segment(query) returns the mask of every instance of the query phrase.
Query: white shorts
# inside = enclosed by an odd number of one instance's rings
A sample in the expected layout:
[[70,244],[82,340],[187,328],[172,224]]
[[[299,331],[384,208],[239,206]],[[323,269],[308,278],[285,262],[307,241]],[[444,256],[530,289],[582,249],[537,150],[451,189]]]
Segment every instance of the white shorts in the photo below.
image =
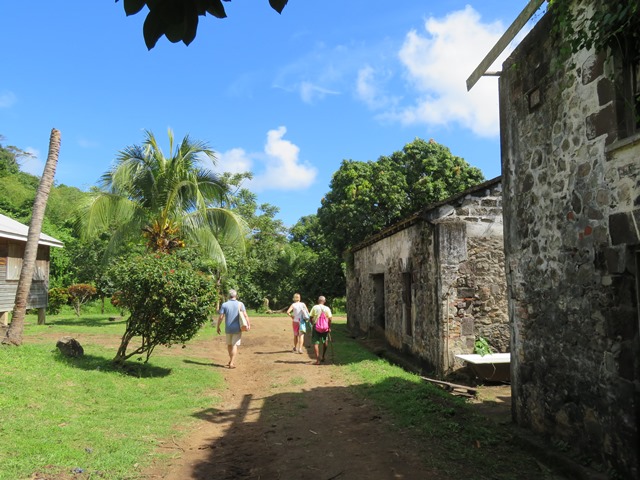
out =
[[227,345],[232,346],[240,346],[241,344],[241,338],[242,334],[240,333],[235,333],[231,334],[226,334],[226,341]]

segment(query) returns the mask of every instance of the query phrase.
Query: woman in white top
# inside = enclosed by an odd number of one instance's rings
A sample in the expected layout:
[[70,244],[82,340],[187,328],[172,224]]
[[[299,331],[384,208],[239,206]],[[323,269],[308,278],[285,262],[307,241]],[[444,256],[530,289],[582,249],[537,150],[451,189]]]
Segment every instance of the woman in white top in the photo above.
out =
[[300,331],[300,322],[305,320],[302,319],[304,311],[308,314],[308,310],[306,306],[301,300],[300,294],[296,293],[293,297],[293,302],[287,311],[287,314],[292,318],[293,338],[293,352],[296,353],[302,354],[303,352],[304,333]]

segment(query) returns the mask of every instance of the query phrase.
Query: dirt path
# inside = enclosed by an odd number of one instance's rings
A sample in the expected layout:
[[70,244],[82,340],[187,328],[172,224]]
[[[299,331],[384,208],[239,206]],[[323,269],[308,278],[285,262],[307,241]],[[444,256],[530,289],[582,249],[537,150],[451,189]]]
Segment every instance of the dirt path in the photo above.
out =
[[160,449],[165,453],[175,454],[168,464],[158,464],[146,471],[144,477],[170,480],[205,479],[298,479],[356,479],[439,479],[444,477],[426,468],[420,459],[420,446],[392,425],[384,413],[353,395],[331,361],[319,366],[313,365],[312,354],[293,354],[290,323],[287,318],[253,318],[252,330],[243,336],[236,369],[230,370],[224,367],[228,361],[224,337],[216,336],[206,342],[198,342],[190,347],[190,356],[200,356],[223,374],[228,388],[222,392],[222,402],[209,410],[200,412],[195,430],[183,439],[167,441]]

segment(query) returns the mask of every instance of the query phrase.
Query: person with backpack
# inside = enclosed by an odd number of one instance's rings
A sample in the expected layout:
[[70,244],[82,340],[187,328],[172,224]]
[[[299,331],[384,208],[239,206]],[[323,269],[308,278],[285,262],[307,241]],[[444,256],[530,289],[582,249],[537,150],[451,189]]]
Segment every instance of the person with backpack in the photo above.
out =
[[[324,296],[319,296],[318,303],[311,310],[309,314],[313,326],[312,335],[312,341],[316,357],[315,365],[319,365],[321,361],[324,362],[328,343],[329,332],[331,331],[331,327],[332,313],[329,307],[325,305],[326,300]],[[320,342],[323,345],[322,354],[320,358],[319,349]]]

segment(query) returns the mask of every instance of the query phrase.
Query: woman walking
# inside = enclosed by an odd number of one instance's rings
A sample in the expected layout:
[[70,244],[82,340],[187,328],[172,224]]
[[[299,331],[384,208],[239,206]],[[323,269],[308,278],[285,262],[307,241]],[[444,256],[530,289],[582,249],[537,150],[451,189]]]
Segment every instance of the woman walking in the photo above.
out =
[[293,297],[293,302],[287,311],[287,314],[292,318],[293,340],[293,353],[303,354],[304,332],[304,326],[302,332],[300,326],[301,322],[305,322],[304,315],[308,316],[308,310],[306,305],[301,300],[300,294],[296,293]]

